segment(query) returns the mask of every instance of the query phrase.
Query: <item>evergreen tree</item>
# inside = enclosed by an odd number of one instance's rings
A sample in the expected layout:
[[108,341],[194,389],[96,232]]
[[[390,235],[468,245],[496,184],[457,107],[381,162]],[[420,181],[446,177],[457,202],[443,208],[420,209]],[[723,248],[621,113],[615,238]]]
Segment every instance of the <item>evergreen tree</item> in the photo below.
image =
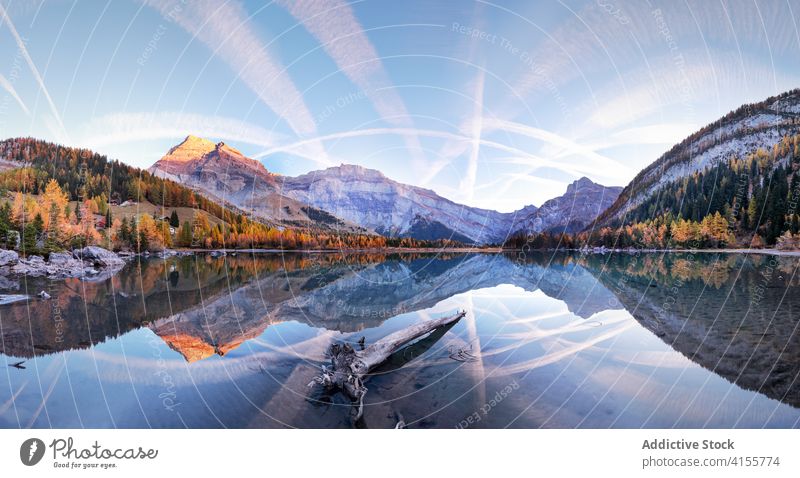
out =
[[37,236],[43,232],[43,220],[41,214],[37,212],[32,223],[36,231]]
[[137,252],[141,253],[149,250],[149,240],[146,231],[140,230],[138,234]]
[[192,244],[192,227],[189,221],[184,221],[178,235],[178,241],[180,246],[186,247],[190,247]]
[[27,255],[34,254],[38,252],[36,246],[36,231],[34,226],[32,222],[30,222],[25,225],[22,232],[21,245],[21,251],[23,255]]
[[37,254],[39,251],[37,244],[38,239],[43,227],[43,221],[41,215],[37,213],[33,221],[27,223],[23,229],[22,245],[21,245],[23,254],[26,255]]
[[8,247],[8,236],[11,229],[11,211],[10,204],[6,201],[1,208],[0,206],[0,244],[4,247]]
[[52,252],[61,249],[60,244],[59,213],[59,206],[55,203],[51,203],[49,214],[49,220],[45,238],[44,248],[46,252]]
[[119,235],[122,242],[130,245],[132,241],[131,240],[131,231],[129,227],[127,218],[123,218],[121,223]]

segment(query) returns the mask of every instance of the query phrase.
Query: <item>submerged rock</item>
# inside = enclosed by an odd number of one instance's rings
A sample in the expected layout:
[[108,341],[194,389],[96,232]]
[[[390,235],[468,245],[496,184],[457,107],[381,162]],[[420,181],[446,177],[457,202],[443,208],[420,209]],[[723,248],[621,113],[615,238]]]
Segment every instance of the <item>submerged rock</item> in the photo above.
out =
[[10,279],[3,274],[6,273],[10,273],[10,268],[4,267],[5,271],[0,271],[0,290],[17,290],[21,287],[17,280]]
[[165,258],[166,258],[179,255],[179,252],[175,250],[171,249],[164,249],[160,251],[159,251],[154,254],[156,257]]

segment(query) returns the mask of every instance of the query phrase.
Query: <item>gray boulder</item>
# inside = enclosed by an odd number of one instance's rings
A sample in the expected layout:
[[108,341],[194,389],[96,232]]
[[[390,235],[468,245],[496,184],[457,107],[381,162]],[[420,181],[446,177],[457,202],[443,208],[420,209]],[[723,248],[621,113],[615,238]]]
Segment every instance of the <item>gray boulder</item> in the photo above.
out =
[[78,249],[73,252],[74,257],[83,261],[89,265],[97,267],[110,267],[121,266],[125,264],[125,261],[113,252],[97,246],[88,246],[81,249]]
[[[33,255],[20,259],[14,251],[0,251],[0,262],[5,258],[8,262],[4,265],[0,265],[0,273],[8,273],[23,276],[37,277],[46,276],[52,278],[61,279],[73,277],[80,277],[86,280],[102,280],[112,276],[125,265],[125,260],[112,252],[97,246],[89,246],[72,252],[52,252],[46,262],[42,256]],[[12,252],[3,256],[3,252]],[[0,288],[4,288],[2,282]]]
[[55,252],[50,254],[48,261],[47,273],[49,277],[58,278],[79,277],[84,274],[85,270],[84,263],[79,260],[74,258],[73,255],[68,252]]
[[49,257],[49,263],[54,266],[60,266],[58,267],[68,266],[72,266],[76,264],[81,264],[78,260],[73,257],[73,255],[67,252],[52,252]]
[[2,249],[4,250],[0,250],[0,267],[8,265],[13,265],[17,263],[19,259],[18,253],[15,251]]
[[26,262],[30,265],[40,265],[45,264],[45,261],[43,256],[37,255],[31,255],[26,258]]
[[45,262],[43,257],[35,255],[31,255],[24,259],[19,260],[17,264],[12,267],[12,272],[16,274],[21,275],[36,277],[47,275],[48,271],[47,263]]

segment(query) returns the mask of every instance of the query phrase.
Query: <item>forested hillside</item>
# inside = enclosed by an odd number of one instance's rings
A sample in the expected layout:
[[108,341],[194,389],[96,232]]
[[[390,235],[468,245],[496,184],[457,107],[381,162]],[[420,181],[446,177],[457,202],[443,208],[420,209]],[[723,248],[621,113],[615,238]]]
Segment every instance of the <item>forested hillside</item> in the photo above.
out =
[[630,213],[643,202],[652,201],[659,195],[660,188],[669,184],[708,170],[718,164],[744,158],[761,150],[769,153],[786,138],[800,134],[800,89],[795,89],[757,103],[746,104],[702,128],[671,148],[643,170],[625,187],[615,203],[598,217],[598,225],[617,226],[631,222]]
[[639,244],[648,247],[684,246],[688,247],[769,245],[792,246],[799,241],[800,223],[798,204],[800,197],[800,135],[785,137],[768,150],[760,149],[741,158],[736,157],[665,185],[627,213],[625,227],[603,227],[583,234],[581,238],[592,244],[621,247]]
[[127,200],[146,201],[167,207],[185,206],[197,208],[227,220],[237,212],[211,201],[199,194],[174,182],[156,177],[147,172],[85,149],[67,147],[31,138],[17,138],[3,141],[0,145],[0,158],[27,168],[7,171],[0,178],[0,187],[10,191],[22,191],[36,195],[43,191],[49,179],[55,179],[72,200],[98,197],[119,202]]

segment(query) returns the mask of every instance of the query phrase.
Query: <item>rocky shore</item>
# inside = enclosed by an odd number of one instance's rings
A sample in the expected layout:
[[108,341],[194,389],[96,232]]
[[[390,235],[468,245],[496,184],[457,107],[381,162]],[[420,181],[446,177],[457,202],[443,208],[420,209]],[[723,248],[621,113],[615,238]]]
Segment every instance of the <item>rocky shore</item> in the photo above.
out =
[[73,251],[56,252],[50,253],[48,260],[41,256],[33,255],[21,258],[15,250],[0,250],[0,282],[4,280],[8,281],[9,276],[46,277],[57,279],[80,277],[85,279],[102,280],[118,272],[126,263],[125,258],[113,252],[97,246],[89,246]]
[[[121,270],[127,262],[139,256],[146,257],[168,257],[182,255],[192,255],[193,251],[177,251],[169,249],[158,252],[137,254],[129,251],[113,252],[98,246],[89,246],[79,249],[50,253],[47,259],[36,254],[21,258],[16,251],[0,249],[0,306],[29,299],[28,295],[6,293],[2,291],[15,291],[20,289],[19,277],[44,277],[55,280],[71,278],[77,278],[93,282],[106,280]],[[50,299],[48,292],[42,291],[36,296],[42,299]]]
[[3,285],[15,276],[44,277],[58,279],[73,278],[77,277],[87,280],[104,280],[118,272],[129,261],[138,256],[147,257],[168,257],[194,254],[194,251],[179,251],[168,249],[158,252],[147,252],[140,254],[128,251],[123,251],[116,253],[98,246],[89,246],[76,250],[50,253],[47,259],[39,255],[32,255],[25,257],[20,257],[16,251],[0,249],[0,289],[9,289]]

